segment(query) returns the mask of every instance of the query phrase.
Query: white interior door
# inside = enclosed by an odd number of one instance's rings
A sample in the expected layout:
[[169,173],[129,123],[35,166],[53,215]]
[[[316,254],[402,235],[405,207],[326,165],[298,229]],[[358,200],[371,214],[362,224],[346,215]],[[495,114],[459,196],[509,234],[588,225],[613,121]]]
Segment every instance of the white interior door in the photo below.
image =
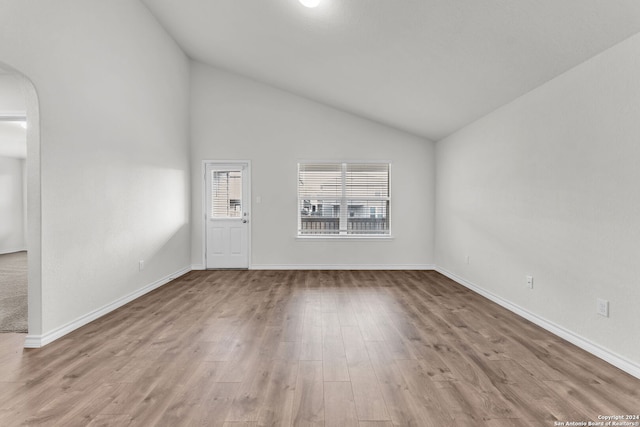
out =
[[250,177],[249,164],[245,162],[240,163],[206,163],[205,169],[206,191],[205,203],[206,209],[206,265],[207,269],[226,268],[248,268],[249,264],[249,201]]

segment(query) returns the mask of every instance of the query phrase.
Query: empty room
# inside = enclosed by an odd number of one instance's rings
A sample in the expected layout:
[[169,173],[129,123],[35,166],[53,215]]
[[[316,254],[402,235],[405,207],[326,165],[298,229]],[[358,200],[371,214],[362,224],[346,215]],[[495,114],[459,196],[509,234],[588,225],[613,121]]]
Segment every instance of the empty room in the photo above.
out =
[[504,1],[438,0],[0,0],[0,425],[91,426],[534,426],[640,426],[640,167],[640,3],[634,0],[526,0]]

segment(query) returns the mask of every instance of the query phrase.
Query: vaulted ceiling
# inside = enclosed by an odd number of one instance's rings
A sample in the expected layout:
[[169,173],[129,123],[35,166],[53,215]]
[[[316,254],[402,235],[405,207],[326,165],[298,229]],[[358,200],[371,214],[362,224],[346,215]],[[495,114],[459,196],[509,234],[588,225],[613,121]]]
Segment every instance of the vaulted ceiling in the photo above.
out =
[[315,9],[305,8],[296,0],[142,0],[192,59],[231,71],[355,114],[434,140],[442,138],[606,49],[640,31],[640,1],[634,0],[325,0]]

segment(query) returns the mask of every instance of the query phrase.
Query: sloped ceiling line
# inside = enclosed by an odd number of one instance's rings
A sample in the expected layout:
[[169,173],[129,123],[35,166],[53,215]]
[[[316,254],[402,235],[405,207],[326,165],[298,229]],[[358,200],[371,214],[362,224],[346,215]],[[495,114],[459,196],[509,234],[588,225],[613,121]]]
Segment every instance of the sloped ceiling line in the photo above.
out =
[[205,63],[220,67],[336,108],[436,141],[448,135],[640,31],[640,2],[633,0],[602,1],[598,0],[523,0],[519,1],[433,0],[323,0],[316,9],[305,8],[295,0],[181,0],[142,0],[190,57]]

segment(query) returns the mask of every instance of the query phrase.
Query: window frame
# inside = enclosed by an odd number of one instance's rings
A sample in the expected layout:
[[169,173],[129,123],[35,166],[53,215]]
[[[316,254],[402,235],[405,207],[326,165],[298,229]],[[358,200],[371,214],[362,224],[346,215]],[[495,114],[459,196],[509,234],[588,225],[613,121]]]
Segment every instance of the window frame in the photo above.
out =
[[[387,160],[352,160],[348,161],[342,160],[300,160],[297,162],[296,177],[296,208],[297,222],[296,239],[302,239],[346,240],[355,239],[384,240],[392,240],[394,237],[392,233],[392,162]],[[341,165],[341,177],[342,193],[339,198],[340,202],[340,224],[343,220],[348,222],[348,200],[352,200],[346,195],[346,165],[366,165],[368,164],[386,165],[388,173],[387,181],[388,187],[388,196],[378,199],[387,201],[387,232],[383,234],[378,233],[362,234],[348,233],[348,230],[340,230],[335,234],[301,234],[301,227],[302,217],[300,209],[301,204],[300,189],[299,185],[301,165]],[[373,198],[369,200],[377,200]]]

